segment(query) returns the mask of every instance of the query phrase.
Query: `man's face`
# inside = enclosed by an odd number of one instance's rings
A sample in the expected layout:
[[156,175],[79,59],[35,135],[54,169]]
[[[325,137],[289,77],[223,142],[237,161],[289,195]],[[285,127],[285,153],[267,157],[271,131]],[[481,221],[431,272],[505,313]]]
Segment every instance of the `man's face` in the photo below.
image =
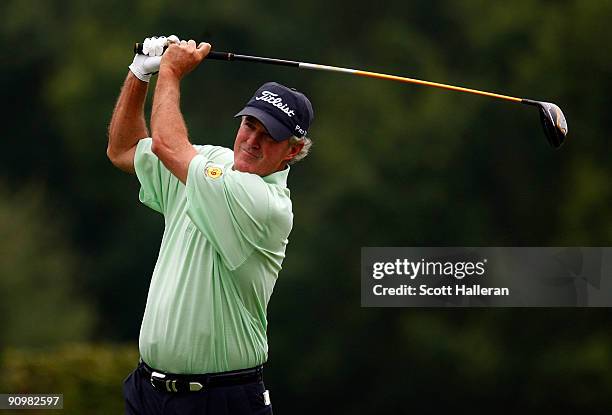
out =
[[255,118],[251,116],[243,116],[241,123],[236,136],[234,147],[234,170],[256,174],[263,177],[277,171],[285,168],[287,162],[293,158],[301,149],[302,145],[297,144],[292,146],[288,139],[281,142],[275,141],[268,133],[264,126]]

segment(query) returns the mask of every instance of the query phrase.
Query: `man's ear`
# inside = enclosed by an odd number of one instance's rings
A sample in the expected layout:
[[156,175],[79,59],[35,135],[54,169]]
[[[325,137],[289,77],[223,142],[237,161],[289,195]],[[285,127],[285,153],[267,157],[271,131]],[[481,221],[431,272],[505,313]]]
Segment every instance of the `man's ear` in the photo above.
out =
[[300,140],[300,142],[290,145],[290,150],[286,157],[284,159],[285,161],[289,161],[293,159],[300,152],[304,146],[304,142]]

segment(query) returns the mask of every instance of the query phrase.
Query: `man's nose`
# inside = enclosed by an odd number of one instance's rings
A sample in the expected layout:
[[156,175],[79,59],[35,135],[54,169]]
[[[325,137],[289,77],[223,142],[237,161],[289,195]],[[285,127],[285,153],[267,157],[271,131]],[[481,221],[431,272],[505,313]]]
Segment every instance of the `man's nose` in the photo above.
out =
[[254,147],[259,148],[260,142],[260,134],[257,132],[253,132],[248,136],[247,141],[247,142],[250,146]]

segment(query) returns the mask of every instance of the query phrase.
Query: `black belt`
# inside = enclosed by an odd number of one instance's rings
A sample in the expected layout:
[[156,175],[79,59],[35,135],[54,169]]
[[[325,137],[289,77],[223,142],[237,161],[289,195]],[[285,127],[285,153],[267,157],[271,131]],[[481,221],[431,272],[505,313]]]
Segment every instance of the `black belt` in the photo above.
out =
[[174,374],[161,371],[150,367],[141,360],[137,369],[144,371],[150,379],[151,383],[156,390],[167,392],[196,392],[205,390],[213,387],[238,385],[262,381],[263,377],[263,366],[261,365],[253,368],[207,374]]

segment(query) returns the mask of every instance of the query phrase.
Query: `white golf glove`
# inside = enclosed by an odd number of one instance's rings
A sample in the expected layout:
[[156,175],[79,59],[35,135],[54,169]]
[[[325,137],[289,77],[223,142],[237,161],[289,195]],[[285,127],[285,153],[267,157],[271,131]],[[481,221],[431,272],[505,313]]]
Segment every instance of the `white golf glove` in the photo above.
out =
[[143,82],[149,82],[152,74],[157,73],[159,70],[161,59],[165,47],[172,43],[180,43],[179,37],[172,35],[168,37],[163,36],[159,37],[145,38],[143,45],[143,55],[136,54],[132,63],[129,68],[134,75]]

